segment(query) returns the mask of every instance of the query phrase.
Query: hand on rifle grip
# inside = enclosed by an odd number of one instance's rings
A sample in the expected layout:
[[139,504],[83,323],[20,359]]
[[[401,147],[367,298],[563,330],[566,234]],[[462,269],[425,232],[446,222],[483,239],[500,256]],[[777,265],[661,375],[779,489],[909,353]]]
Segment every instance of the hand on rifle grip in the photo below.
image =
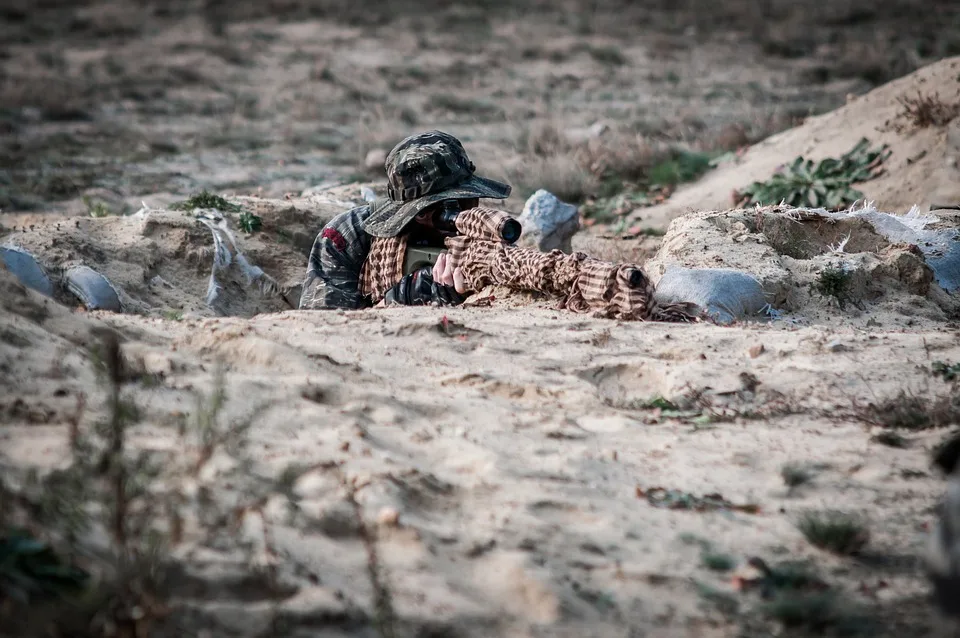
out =
[[448,253],[444,252],[439,255],[433,269],[433,279],[438,284],[454,288],[458,294],[463,294],[466,292],[465,285],[465,280],[460,268],[455,266],[453,260]]

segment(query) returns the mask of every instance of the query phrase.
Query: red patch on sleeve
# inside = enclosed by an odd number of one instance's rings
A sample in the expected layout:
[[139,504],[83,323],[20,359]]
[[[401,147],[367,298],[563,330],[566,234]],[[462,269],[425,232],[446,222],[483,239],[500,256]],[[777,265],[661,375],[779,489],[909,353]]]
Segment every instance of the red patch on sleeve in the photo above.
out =
[[340,251],[344,250],[346,246],[346,241],[340,232],[332,228],[326,228],[321,232],[321,237],[330,239],[336,249]]

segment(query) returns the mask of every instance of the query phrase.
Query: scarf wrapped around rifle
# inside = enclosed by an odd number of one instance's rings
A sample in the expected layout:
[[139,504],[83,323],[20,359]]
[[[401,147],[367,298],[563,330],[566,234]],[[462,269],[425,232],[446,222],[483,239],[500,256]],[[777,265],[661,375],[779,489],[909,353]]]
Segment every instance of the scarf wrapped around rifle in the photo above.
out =
[[[477,207],[460,213],[455,224],[460,234],[445,240],[446,246],[455,264],[461,268],[468,290],[477,291],[488,285],[501,285],[512,289],[540,292],[560,298],[556,308],[600,317],[627,320],[684,322],[697,321],[700,317],[686,304],[658,304],[654,298],[654,287],[640,267],[633,264],[617,264],[593,258],[581,252],[567,254],[557,250],[546,253],[533,249],[507,244],[500,239],[499,229],[509,217],[505,212],[483,207]],[[408,239],[405,235],[391,238],[374,238],[361,273],[361,291],[378,303],[403,275],[403,263]]]

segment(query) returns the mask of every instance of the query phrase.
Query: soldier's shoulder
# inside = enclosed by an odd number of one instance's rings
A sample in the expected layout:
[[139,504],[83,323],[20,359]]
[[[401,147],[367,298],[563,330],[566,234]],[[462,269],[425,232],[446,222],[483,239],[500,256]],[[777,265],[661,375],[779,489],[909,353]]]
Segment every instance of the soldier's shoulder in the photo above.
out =
[[349,209],[338,214],[331,219],[328,225],[334,225],[338,226],[347,225],[353,226],[359,228],[371,213],[372,209],[369,203],[368,203]]

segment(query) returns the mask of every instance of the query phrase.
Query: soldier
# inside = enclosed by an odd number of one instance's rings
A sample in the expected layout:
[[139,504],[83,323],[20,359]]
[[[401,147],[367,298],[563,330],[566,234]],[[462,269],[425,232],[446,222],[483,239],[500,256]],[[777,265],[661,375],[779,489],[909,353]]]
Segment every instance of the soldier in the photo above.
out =
[[[362,291],[360,277],[373,237],[390,238],[409,232],[410,240],[439,240],[430,222],[435,212],[451,200],[459,203],[460,211],[478,206],[480,198],[506,199],[512,190],[509,185],[478,176],[460,141],[451,135],[435,130],[407,137],[388,154],[385,164],[388,186],[388,197],[344,212],[329,222],[316,237],[309,259],[306,277],[299,305],[299,309],[355,309],[371,307],[374,300]],[[462,275],[443,252],[432,269],[426,268],[403,276],[385,295],[382,304],[416,305],[434,303],[444,305],[461,303],[465,292]]]

